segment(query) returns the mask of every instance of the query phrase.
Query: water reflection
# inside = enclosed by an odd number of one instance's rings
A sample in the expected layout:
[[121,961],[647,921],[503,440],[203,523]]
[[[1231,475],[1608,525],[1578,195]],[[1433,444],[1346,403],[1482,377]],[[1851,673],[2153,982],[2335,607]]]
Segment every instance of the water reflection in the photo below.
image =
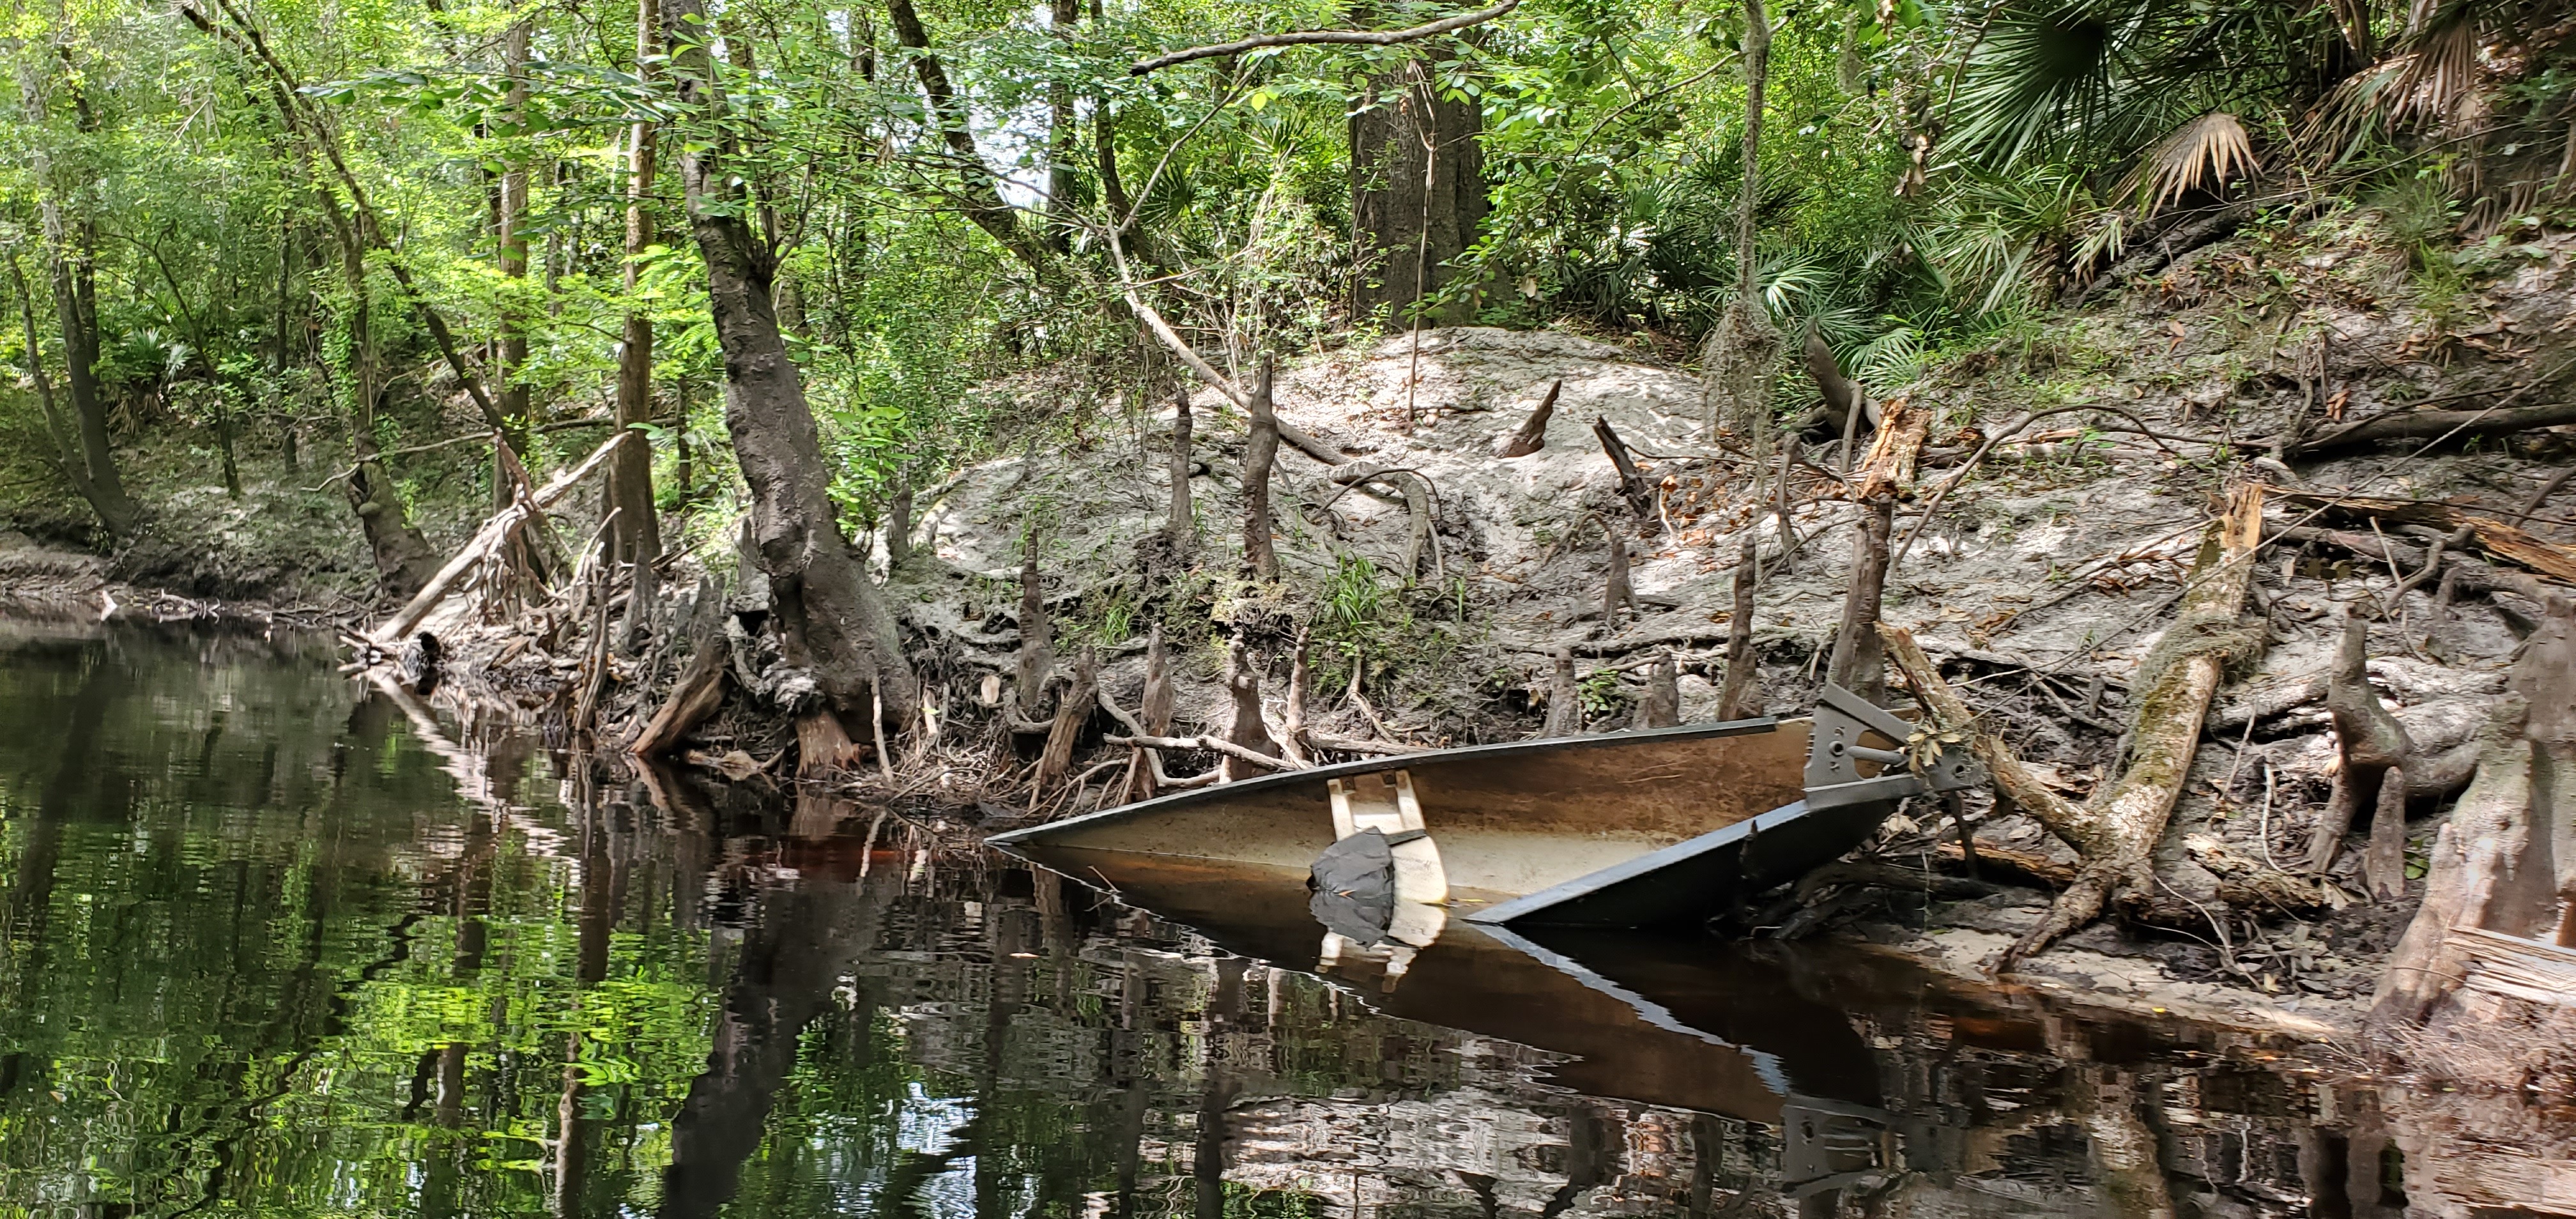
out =
[[2388,1216],[2549,1199],[2555,1177],[2466,1168],[2456,1122],[2428,1135],[2428,1100],[2331,1080],[2252,1037],[2175,1024],[2083,1019],[2024,997],[1968,992],[1853,955],[1588,935],[1524,940],[1455,922],[1391,981],[1384,960],[1348,952],[1329,962],[1293,879],[1057,857],[1051,871],[937,844],[897,817],[551,754],[520,728],[454,719],[338,677],[327,645],[302,638],[16,626],[0,645],[0,944],[0,1214],[1201,1216],[1942,1215]]

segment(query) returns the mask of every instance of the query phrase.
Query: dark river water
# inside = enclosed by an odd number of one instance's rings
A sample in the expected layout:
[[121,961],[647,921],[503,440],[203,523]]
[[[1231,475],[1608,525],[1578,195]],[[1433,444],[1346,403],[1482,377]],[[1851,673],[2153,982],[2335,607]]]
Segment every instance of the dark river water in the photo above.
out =
[[0,1215],[868,1215],[1011,1219],[1029,1216],[2106,1215],[2380,1217],[2549,1198],[2549,1165],[2495,1197],[2452,1198],[2419,1169],[2461,1138],[2396,1122],[2387,1093],[2324,1075],[2284,1044],[2196,1026],[2087,1019],[2022,996],[1974,992],[1839,950],[1603,936],[1532,942],[1455,925],[1392,979],[1383,960],[1344,957],[1319,974],[1320,929],[1279,878],[1061,865],[1117,895],[972,848],[942,847],[898,817],[565,757],[526,733],[472,724],[341,676],[325,638],[0,622]]

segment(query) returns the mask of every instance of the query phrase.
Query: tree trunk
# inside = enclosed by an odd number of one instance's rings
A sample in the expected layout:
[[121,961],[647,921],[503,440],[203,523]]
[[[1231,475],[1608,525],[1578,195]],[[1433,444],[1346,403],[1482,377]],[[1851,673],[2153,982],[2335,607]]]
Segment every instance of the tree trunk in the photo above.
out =
[[1757,461],[1769,434],[1769,382],[1780,341],[1760,294],[1756,237],[1760,190],[1759,150],[1772,34],[1763,0],[1747,0],[1742,52],[1745,81],[1745,119],[1741,145],[1742,177],[1737,205],[1736,242],[1736,294],[1710,332],[1703,351],[1704,429],[1712,440],[1730,416],[1734,428],[1752,444]]
[[[512,283],[499,312],[498,406],[514,448],[525,451],[529,414],[529,391],[519,380],[528,358],[528,341],[518,317],[516,282],[527,278],[529,249],[525,237],[530,177],[523,147],[513,151],[500,177],[496,229],[497,268],[501,276]],[[522,19],[508,26],[504,35],[504,64],[508,79],[502,110],[505,122],[514,129],[524,125],[528,93],[526,77],[532,23]],[[502,479],[495,478],[496,507],[514,493]]]
[[[62,202],[48,153],[39,143],[30,167],[37,184],[41,220],[66,367],[66,381],[83,477],[77,485],[111,535],[130,535],[140,523],[141,511],[125,490],[113,459],[106,410],[94,372],[98,354],[94,267],[95,221],[85,214],[75,215]],[[32,68],[22,75],[21,89],[31,125],[40,125],[46,120],[43,87]],[[96,125],[85,103],[79,104],[83,132]]]
[[407,600],[421,590],[438,569],[438,561],[421,532],[408,518],[406,506],[376,453],[374,413],[378,372],[371,322],[371,303],[364,260],[365,248],[325,192],[317,191],[342,245],[344,274],[349,300],[346,322],[347,339],[348,423],[353,467],[342,485],[374,557],[381,590],[399,600]]
[[1854,574],[1828,668],[1828,681],[1875,703],[1882,701],[1885,692],[1884,655],[1879,628],[1884,582],[1888,564],[1894,497],[1882,496],[1862,504],[1863,516],[1855,541]]
[[[1447,265],[1474,243],[1488,206],[1479,144],[1482,116],[1479,101],[1441,98],[1434,79],[1437,51],[1424,49],[1402,56],[1390,70],[1370,75],[1351,104],[1349,126],[1354,244],[1362,265],[1354,287],[1354,308],[1363,315],[1383,307],[1398,317],[1443,288],[1456,273]],[[1473,316],[1472,306],[1460,304],[1433,321],[1462,321]],[[1364,27],[1370,6],[1362,4],[1353,16]]]
[[1756,542],[1749,527],[1743,536],[1732,582],[1732,605],[1726,656],[1726,669],[1716,717],[1722,722],[1742,719],[1758,714],[1757,668],[1752,646],[1754,603],[1758,557]]
[[1270,497],[1270,481],[1281,437],[1273,403],[1274,369],[1270,356],[1263,356],[1256,385],[1246,404],[1251,423],[1243,470],[1244,526],[1244,562],[1254,578],[1270,582],[1278,578],[1278,565],[1273,542]]
[[[744,217],[723,160],[727,147],[717,131],[681,143],[680,169],[692,229],[706,266],[711,310],[726,371],[726,419],[743,477],[751,492],[750,521],[760,564],[770,583],[773,615],[787,663],[811,668],[836,712],[853,721],[881,712],[898,732],[917,715],[918,689],[903,656],[898,625],[848,545],[829,494],[830,475],[796,367],[788,357],[772,307],[773,254]],[[721,127],[727,106],[704,43],[702,0],[665,0],[661,25],[682,106],[708,128]]]
[[[626,438],[608,472],[608,507],[618,512],[613,528],[611,553],[622,562],[651,562],[662,550],[652,483],[651,445],[639,427],[653,422],[651,377],[655,338],[650,314],[631,304],[624,318],[623,338],[618,355],[615,418]],[[640,259],[653,240],[653,220],[649,205],[656,174],[656,131],[653,123],[638,121],[628,131],[628,173],[624,244],[626,258],[623,287],[631,301],[639,289]],[[636,71],[649,78],[651,58],[655,52],[656,0],[638,0]]]
[[77,426],[63,416],[43,360],[34,300],[13,251],[7,259],[23,323],[25,362],[53,448],[51,463],[105,521],[107,513],[91,480],[77,438]]
[[1171,550],[1176,555],[1186,553],[1195,541],[1195,528],[1190,481],[1193,465],[1191,453],[1193,424],[1190,396],[1184,389],[1176,392],[1175,416],[1172,433],[1170,461],[1170,504],[1166,532]]

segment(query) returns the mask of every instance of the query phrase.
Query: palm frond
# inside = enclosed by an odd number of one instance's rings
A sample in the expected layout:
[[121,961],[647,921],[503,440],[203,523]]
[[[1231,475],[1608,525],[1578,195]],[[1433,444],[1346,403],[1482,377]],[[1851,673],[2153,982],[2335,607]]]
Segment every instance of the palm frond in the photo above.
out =
[[2146,197],[2144,211],[2147,216],[2193,190],[2219,191],[2232,177],[2251,177],[2259,168],[2247,131],[2236,115],[2216,110],[2188,122],[2161,141],[2135,168],[2122,193],[2136,192]]

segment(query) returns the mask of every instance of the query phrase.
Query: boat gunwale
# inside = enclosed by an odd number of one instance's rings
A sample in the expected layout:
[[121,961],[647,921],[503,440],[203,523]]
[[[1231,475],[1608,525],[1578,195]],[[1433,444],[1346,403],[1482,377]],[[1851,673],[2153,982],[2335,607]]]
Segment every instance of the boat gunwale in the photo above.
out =
[[1276,788],[1331,779],[1432,765],[1583,749],[1616,748],[1643,743],[1746,735],[1777,730],[1787,720],[1772,715],[1736,720],[1568,737],[1557,737],[1429,750],[1291,770],[1195,789],[1102,810],[1069,819],[1019,828],[989,837],[985,844],[1016,853],[1015,846],[1040,845],[1052,834],[1235,799]]

